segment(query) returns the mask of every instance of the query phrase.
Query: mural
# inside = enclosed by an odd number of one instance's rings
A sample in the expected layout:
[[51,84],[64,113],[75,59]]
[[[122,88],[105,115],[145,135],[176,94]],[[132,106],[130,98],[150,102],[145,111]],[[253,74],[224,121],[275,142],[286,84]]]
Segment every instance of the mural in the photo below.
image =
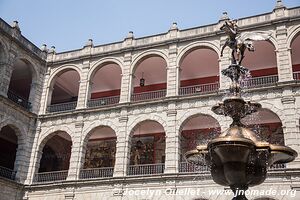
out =
[[156,134],[144,136],[140,137],[141,136],[136,136],[132,138],[132,140],[131,145],[132,143],[130,158],[130,165],[150,164],[159,163],[164,163],[165,155],[165,139],[164,134],[160,133],[162,134]]
[[112,139],[98,140],[95,140],[89,141],[87,147],[85,159],[84,168],[93,168],[110,167],[114,167],[115,162],[116,142],[116,138]]

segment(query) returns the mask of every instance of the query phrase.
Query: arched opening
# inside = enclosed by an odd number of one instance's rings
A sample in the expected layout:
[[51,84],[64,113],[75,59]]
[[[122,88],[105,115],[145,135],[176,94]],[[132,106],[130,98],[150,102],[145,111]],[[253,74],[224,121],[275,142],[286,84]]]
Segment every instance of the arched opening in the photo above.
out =
[[[240,121],[244,124],[253,131],[254,131],[259,138],[270,143],[271,144],[283,145],[285,144],[282,123],[279,117],[273,112],[267,109],[264,108],[259,110],[259,111],[247,116]],[[284,166],[286,165],[282,164],[275,165],[271,167],[274,168],[281,168],[286,167]]]
[[86,147],[85,158],[84,162],[83,167],[80,172],[80,178],[85,179],[103,177],[112,177],[114,169],[115,162],[116,146],[117,138],[114,130],[107,126],[100,126],[95,128],[88,134]]
[[56,75],[53,79],[50,86],[49,91],[49,98],[48,103],[47,112],[57,112],[71,110],[75,109],[77,105],[78,93],[79,92],[80,76],[78,72],[76,70],[72,69],[66,69]]
[[164,129],[161,124],[155,121],[146,120],[137,124],[131,133],[131,138],[130,161],[130,165],[128,171],[128,175],[134,175],[155,174],[164,173],[165,153],[165,133]]
[[300,80],[300,34],[299,32],[293,41],[292,40],[291,49],[292,66],[293,73],[293,76],[295,80]]
[[51,181],[64,180],[67,178],[70,161],[72,142],[71,138],[66,132],[58,131],[54,133],[41,144],[45,144],[42,149],[42,155],[40,160],[38,172],[35,177],[35,182],[46,182]]
[[8,98],[10,99],[21,106],[27,109],[31,109],[31,102],[29,102],[30,93],[31,91],[31,87],[33,76],[33,66],[28,62],[26,60],[18,59],[14,64],[9,86],[7,94]]
[[183,123],[181,127],[180,140],[180,144],[181,148],[180,157],[179,172],[187,172],[206,171],[209,169],[205,166],[197,167],[197,166],[187,163],[183,155],[188,151],[195,149],[199,145],[205,145],[211,140],[219,135],[221,130],[220,126],[217,120],[209,115],[199,114],[190,117]]
[[18,139],[14,129],[10,126],[9,125],[2,127],[2,128],[0,132],[0,176],[3,177],[11,179],[15,179],[15,174],[14,170],[17,150],[18,146]]
[[199,93],[208,93],[217,91],[219,88],[219,71],[218,54],[213,50],[209,48],[199,47],[198,48],[192,49],[185,54],[182,59],[180,63],[180,84],[179,95],[187,95]]
[[131,101],[141,101],[161,98],[166,96],[166,91],[167,83],[166,85],[167,73],[167,64],[165,60],[161,57],[156,55],[152,55],[142,59],[135,67],[133,78],[133,92],[131,96]]
[[118,65],[114,63],[107,63],[100,66],[96,69],[94,73],[91,77],[90,94],[90,99],[88,102],[88,107],[96,107],[108,105],[111,105],[119,103],[120,97],[121,81],[121,77],[122,71],[119,65]]
[[265,86],[274,84],[278,82],[278,72],[276,55],[275,48],[271,42],[267,41],[254,41],[255,52],[249,52],[247,49],[245,52],[245,57],[242,63],[242,65],[250,70],[250,77],[248,77],[242,82],[242,86],[250,88],[253,87]]

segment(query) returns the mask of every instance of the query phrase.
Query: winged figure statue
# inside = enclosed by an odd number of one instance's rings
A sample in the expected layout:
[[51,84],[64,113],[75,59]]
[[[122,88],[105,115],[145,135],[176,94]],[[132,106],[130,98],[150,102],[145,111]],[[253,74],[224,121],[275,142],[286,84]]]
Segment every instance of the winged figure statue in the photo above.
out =
[[245,56],[245,50],[247,49],[252,52],[256,49],[254,48],[253,44],[253,41],[256,41],[269,40],[271,36],[271,32],[263,31],[244,32],[240,33],[239,28],[237,25],[237,21],[235,20],[229,20],[224,23],[220,30],[224,31],[228,36],[227,40],[226,41],[221,50],[221,57],[223,56],[223,52],[226,46],[227,46],[232,49],[232,64],[242,65],[241,64],[241,63]]

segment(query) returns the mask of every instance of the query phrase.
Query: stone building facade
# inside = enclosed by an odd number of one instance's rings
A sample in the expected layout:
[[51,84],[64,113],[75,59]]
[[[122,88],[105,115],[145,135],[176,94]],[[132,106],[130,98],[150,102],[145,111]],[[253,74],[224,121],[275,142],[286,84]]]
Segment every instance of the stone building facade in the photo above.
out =
[[[226,195],[230,189],[214,184],[209,173],[205,167],[199,169],[184,162],[182,150],[184,131],[188,134],[189,130],[207,130],[211,133],[226,130],[230,123],[230,119],[213,113],[210,109],[224,98],[229,81],[219,72],[230,64],[230,50],[226,49],[222,58],[219,52],[226,39],[226,35],[218,29],[229,18],[225,12],[220,21],[213,24],[180,31],[175,22],[166,33],[136,39],[131,31],[123,41],[110,44],[95,46],[91,40],[81,49],[56,54],[54,46],[49,49],[44,45],[41,50],[22,36],[17,21],[11,26],[0,20],[0,111],[0,126],[3,143],[8,146],[13,144],[17,146],[12,167],[1,168],[0,186],[4,192],[0,199],[21,199],[25,200],[52,199],[184,199],[200,199],[223,200],[232,198],[232,194]],[[282,142],[300,153],[300,131],[299,127],[300,113],[300,23],[300,8],[286,8],[279,1],[272,12],[261,15],[237,19],[242,31],[268,31],[272,33],[270,41],[256,44],[257,51],[262,50],[263,54],[258,53],[245,62],[245,66],[251,65],[252,76],[245,83],[245,99],[261,103],[263,109],[255,119],[248,119],[249,126],[259,124],[266,129],[267,139]],[[298,199],[300,195],[300,161],[298,157],[294,162],[284,166],[273,166],[265,183],[252,189],[260,190],[260,194],[249,196],[249,199]],[[95,86],[98,81],[105,80],[97,71],[105,70],[114,85],[109,94],[102,86]],[[88,145],[93,141],[106,141],[105,137],[115,141],[114,151],[106,145],[93,151]],[[204,68],[199,67],[197,72],[197,56],[208,57],[202,61]],[[95,159],[96,167],[86,163],[88,155],[90,160]],[[204,66],[212,62],[217,64],[214,69]],[[17,90],[28,85],[27,94]],[[28,72],[24,81],[18,74]],[[113,161],[107,162],[111,157],[106,155],[113,151]],[[3,163],[10,167],[10,162],[4,159]],[[146,86],[140,83],[143,78]],[[15,138],[6,135],[15,134]],[[187,71],[188,66],[195,66]],[[278,193],[270,192],[271,188]],[[157,154],[158,149],[164,150]],[[153,136],[159,133],[163,136]],[[142,162],[141,156],[146,156]]]

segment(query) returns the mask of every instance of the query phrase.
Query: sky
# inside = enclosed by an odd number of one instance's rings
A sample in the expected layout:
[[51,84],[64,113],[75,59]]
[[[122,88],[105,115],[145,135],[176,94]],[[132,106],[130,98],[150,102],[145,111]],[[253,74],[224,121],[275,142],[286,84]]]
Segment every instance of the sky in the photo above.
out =
[[[23,35],[40,48],[42,44],[47,44],[48,47],[55,46],[57,52],[67,51],[82,48],[89,38],[93,39],[94,45],[98,45],[115,42],[123,41],[129,31],[133,31],[136,38],[167,32],[174,21],[177,22],[179,29],[185,29],[218,22],[224,11],[227,11],[230,18],[241,18],[264,13],[271,12],[275,6],[276,0],[188,0],[100,0],[15,0],[0,0],[0,17],[10,24],[15,20],[18,21]],[[289,8],[292,7],[300,6],[300,0],[283,0],[285,6]]]

